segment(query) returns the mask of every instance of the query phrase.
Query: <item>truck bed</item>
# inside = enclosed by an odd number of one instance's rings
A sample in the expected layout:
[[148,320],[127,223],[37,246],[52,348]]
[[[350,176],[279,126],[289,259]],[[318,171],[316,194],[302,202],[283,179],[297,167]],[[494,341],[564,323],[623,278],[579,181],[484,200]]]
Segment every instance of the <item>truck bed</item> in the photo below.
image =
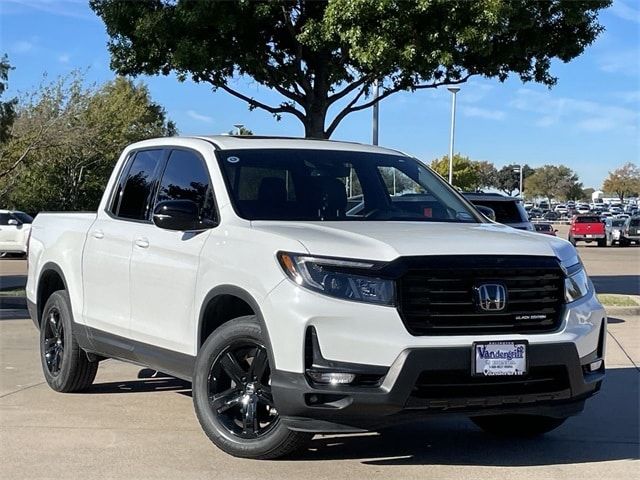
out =
[[[90,212],[45,212],[37,215],[33,222],[29,250],[28,276],[26,288],[26,295],[28,300],[35,303],[37,294],[35,287],[43,267],[47,263],[52,262],[63,267],[66,280],[71,285],[81,285],[82,267],[82,255],[88,232],[98,214]],[[80,315],[77,309],[81,309],[82,292],[75,289],[69,292],[71,299],[74,314]]]

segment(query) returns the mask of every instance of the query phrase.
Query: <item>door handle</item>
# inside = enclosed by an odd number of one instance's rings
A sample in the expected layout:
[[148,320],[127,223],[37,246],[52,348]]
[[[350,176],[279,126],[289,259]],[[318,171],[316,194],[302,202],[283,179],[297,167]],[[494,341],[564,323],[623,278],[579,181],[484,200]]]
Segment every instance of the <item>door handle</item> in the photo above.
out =
[[149,242],[147,238],[145,237],[139,237],[135,239],[135,245],[141,248],[148,248],[149,246]]
[[104,238],[104,234],[102,230],[95,230],[92,232],[92,236],[97,239],[101,239]]

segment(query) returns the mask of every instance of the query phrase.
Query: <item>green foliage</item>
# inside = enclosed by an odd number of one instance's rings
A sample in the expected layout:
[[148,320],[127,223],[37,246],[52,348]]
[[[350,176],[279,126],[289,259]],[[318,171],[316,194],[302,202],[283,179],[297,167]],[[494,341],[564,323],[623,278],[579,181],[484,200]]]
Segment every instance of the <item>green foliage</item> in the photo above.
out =
[[43,85],[20,101],[18,105],[13,138],[0,151],[0,197],[2,203],[32,213],[44,210],[94,210],[97,206],[109,176],[124,147],[131,143],[149,138],[176,134],[175,125],[166,119],[165,111],[152,101],[146,86],[119,77],[98,87],[85,87],[82,76],[77,74]]
[[[457,188],[466,191],[476,190],[480,182],[478,162],[475,162],[459,154],[454,154],[453,159],[453,185]],[[448,180],[449,172],[449,157],[446,155],[431,162],[431,168],[444,178]]]
[[538,196],[550,199],[554,198],[560,200],[575,199],[579,199],[583,197],[582,184],[579,182],[577,174],[567,167],[563,165],[558,166],[552,165],[545,165],[535,169],[534,173],[528,178],[526,189],[527,194],[531,196]]
[[[17,102],[15,98],[8,101],[0,101],[0,144],[8,141],[11,135],[10,131],[15,119],[15,110]],[[13,69],[10,64],[6,55],[0,59],[0,96],[1,98],[8,86],[8,81],[9,71]]]
[[636,165],[630,162],[629,162],[621,167],[610,172],[603,184],[603,191],[614,193],[622,200],[627,196],[640,194],[640,168]]
[[243,126],[242,127],[233,129],[228,132],[229,135],[238,136],[250,136],[254,135],[253,131]]
[[[520,165],[516,164],[510,164],[501,168],[497,173],[496,178],[495,187],[510,196],[512,196],[520,189],[520,172],[519,174]],[[525,190],[526,179],[534,173],[533,169],[527,165],[522,165],[523,175],[523,190]]]
[[[550,71],[551,59],[567,62],[580,55],[603,29],[597,20],[598,11],[610,5],[610,0],[556,0],[534,1],[486,0],[463,1],[441,0],[274,0],[266,2],[243,0],[216,1],[212,0],[90,0],[90,6],[106,24],[112,68],[124,75],[177,73],[179,78],[209,83],[248,103],[250,108],[261,108],[278,117],[283,113],[294,115],[304,124],[306,136],[328,138],[346,115],[366,108],[394,93],[463,82],[475,74],[504,81],[512,72],[525,82],[534,81],[550,86],[557,82]],[[283,96],[281,104],[269,105],[234,89],[231,79],[245,75]],[[379,99],[366,98],[376,80],[381,81],[382,90]],[[335,115],[327,124],[328,111],[333,104]]]

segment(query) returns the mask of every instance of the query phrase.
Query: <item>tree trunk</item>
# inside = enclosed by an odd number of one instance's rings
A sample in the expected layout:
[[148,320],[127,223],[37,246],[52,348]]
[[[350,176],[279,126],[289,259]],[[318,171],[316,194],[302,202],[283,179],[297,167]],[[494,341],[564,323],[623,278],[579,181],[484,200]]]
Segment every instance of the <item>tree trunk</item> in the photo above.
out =
[[325,130],[326,108],[313,108],[308,111],[305,117],[304,123],[305,131],[305,138],[328,139],[328,136]]

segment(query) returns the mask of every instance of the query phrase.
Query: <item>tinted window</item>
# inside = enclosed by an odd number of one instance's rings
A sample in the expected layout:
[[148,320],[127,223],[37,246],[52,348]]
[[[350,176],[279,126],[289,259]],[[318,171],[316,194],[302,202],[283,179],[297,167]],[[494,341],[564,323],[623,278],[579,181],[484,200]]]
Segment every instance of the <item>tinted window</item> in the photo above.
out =
[[279,149],[257,150],[246,149],[235,151],[222,151],[217,154],[234,207],[241,217],[252,220],[357,221],[415,221],[480,222],[478,214],[439,177],[414,159],[399,155],[342,151],[299,149]]
[[630,221],[630,225],[635,227],[640,226],[640,218],[632,218]]
[[527,217],[523,215],[518,207],[518,203],[513,201],[501,201],[480,200],[476,201],[473,201],[474,204],[488,207],[494,210],[496,217],[496,221],[500,223],[518,223],[527,221]]
[[31,224],[33,220],[33,218],[27,214],[22,212],[13,212],[13,216],[21,222],[27,224]]
[[200,158],[194,153],[182,150],[173,150],[169,158],[161,180],[156,203],[168,200],[191,200],[198,205],[201,218],[214,219],[214,205],[213,194],[206,166]]
[[620,227],[624,226],[625,222],[625,220],[621,219],[615,219],[617,220],[612,220],[612,226],[616,227]]
[[163,150],[149,150],[137,152],[131,163],[123,189],[117,215],[120,217],[139,220],[147,220],[149,216],[149,203],[155,177],[155,172],[162,158]]
[[575,223],[600,223],[601,221],[599,217],[595,216],[584,216],[582,217],[576,217]]
[[0,225],[8,225],[8,221],[12,218],[9,213],[0,213]]

